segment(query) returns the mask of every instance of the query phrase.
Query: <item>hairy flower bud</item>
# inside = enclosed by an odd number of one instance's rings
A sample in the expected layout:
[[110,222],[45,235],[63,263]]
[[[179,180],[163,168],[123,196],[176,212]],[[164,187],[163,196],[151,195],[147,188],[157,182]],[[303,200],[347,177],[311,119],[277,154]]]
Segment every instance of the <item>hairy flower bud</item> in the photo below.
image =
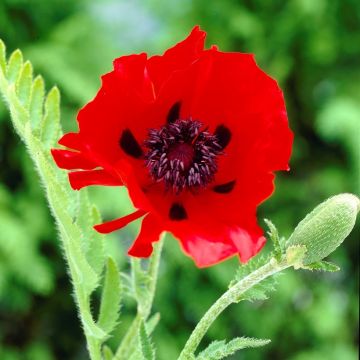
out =
[[305,265],[320,261],[329,255],[339,246],[350,233],[354,226],[357,214],[360,208],[360,203],[359,198],[351,194],[341,194],[330,198],[318,206],[300,222],[286,243],[286,247],[297,246],[306,246],[306,253],[301,262]]

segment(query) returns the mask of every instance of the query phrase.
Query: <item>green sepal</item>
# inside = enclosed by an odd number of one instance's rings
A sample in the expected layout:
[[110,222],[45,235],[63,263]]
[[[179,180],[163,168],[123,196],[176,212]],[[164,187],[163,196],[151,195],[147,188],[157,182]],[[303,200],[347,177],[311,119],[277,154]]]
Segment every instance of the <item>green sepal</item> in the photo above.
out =
[[303,262],[307,252],[307,250],[306,246],[302,245],[295,245],[288,247],[286,250],[286,259],[288,264],[292,266],[296,269],[303,268],[304,266]]

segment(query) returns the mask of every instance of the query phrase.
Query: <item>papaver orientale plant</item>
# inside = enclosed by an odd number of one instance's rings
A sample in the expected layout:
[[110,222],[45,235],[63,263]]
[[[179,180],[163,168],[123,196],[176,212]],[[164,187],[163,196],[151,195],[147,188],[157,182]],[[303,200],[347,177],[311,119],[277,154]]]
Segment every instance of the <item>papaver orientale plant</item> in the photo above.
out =
[[[227,341],[215,341],[198,354],[197,349],[211,324],[230,304],[245,300],[264,299],[273,287],[273,275],[287,268],[332,271],[339,270],[336,265],[323,261],[343,241],[353,228],[359,208],[359,198],[350,194],[336,195],[320,205],[301,222],[289,239],[281,238],[273,224],[268,220],[268,236],[273,243],[273,251],[267,255],[254,257],[264,245],[265,237],[256,217],[257,207],[274,192],[274,172],[288,170],[293,138],[288,122],[283,95],[277,83],[258,67],[252,54],[220,52],[216,45],[204,50],[205,32],[196,26],[186,39],[159,56],[148,57],[145,53],[121,57],[115,60],[113,70],[102,77],[102,85],[95,97],[78,112],[78,132],[62,134],[59,109],[60,95],[56,87],[45,95],[43,78],[34,77],[31,62],[24,62],[19,49],[6,59],[4,43],[0,42],[0,91],[10,111],[14,128],[25,144],[38,172],[59,232],[91,360],[107,359],[156,359],[156,352],[150,336],[160,317],[151,314],[163,242],[161,233],[168,232],[178,239],[185,253],[193,259],[198,267],[213,265],[233,255],[238,255],[241,261],[238,271],[225,292],[206,312],[185,344],[178,359],[221,359],[243,348],[265,345],[269,340],[240,337]],[[135,211],[123,217],[102,223],[99,213],[83,188],[91,185],[106,186],[126,186]],[[128,253],[131,263],[131,274],[121,273],[111,255],[104,250],[105,234],[120,229],[137,218],[142,218],[141,228]],[[137,314],[117,348],[111,349],[105,344],[119,323],[119,310],[124,296],[133,297],[137,304]],[[97,287],[102,287],[99,313],[95,314],[91,307],[91,299]],[[140,258],[149,258],[145,265]]]

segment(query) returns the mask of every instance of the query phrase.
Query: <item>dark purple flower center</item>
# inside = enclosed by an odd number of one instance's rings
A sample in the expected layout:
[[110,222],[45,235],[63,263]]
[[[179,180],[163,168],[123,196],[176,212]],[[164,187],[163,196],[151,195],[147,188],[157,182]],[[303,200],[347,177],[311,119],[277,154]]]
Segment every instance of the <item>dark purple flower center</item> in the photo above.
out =
[[184,120],[179,119],[169,123],[159,129],[150,129],[148,136],[145,142],[145,146],[148,150],[145,155],[145,162],[151,176],[157,182],[163,181],[167,189],[173,189],[176,194],[187,188],[205,187],[213,180],[218,168],[217,163],[217,156],[223,154],[223,147],[220,143],[218,136],[210,133],[206,128],[202,129],[202,124],[198,121],[190,119]]

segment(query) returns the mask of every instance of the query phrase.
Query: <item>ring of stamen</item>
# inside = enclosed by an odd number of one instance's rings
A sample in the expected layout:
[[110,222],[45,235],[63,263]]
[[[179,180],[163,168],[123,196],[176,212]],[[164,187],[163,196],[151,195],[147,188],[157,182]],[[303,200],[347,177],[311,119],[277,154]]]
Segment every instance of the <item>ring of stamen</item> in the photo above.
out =
[[212,181],[218,168],[217,161],[217,156],[223,153],[222,148],[216,135],[212,134],[206,129],[202,129],[202,124],[198,121],[190,119],[185,120],[179,119],[175,121],[167,124],[159,129],[150,129],[146,140],[144,144],[148,150],[145,156],[145,162],[151,176],[157,182],[164,181],[166,189],[173,189],[175,193],[179,193],[185,189],[190,188],[204,187]]

